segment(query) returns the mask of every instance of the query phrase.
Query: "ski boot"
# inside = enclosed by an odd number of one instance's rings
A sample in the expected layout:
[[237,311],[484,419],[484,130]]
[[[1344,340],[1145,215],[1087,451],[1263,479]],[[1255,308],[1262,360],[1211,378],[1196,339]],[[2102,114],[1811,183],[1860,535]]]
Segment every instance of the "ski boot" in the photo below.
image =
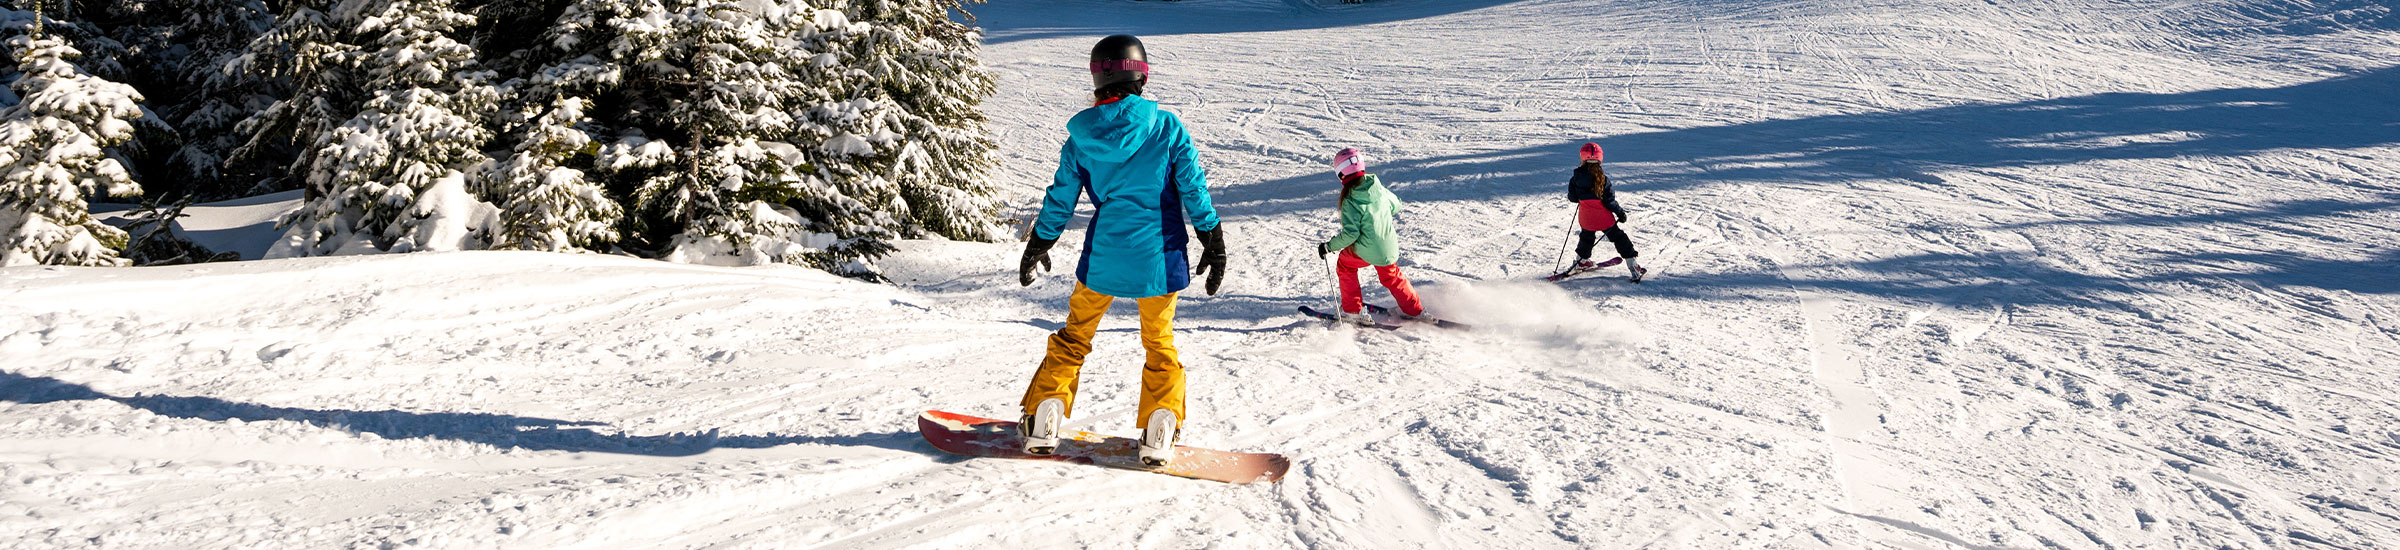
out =
[[1174,457],[1178,418],[1173,411],[1161,408],[1153,411],[1147,420],[1138,451],[1139,458],[1145,466],[1153,468],[1167,467]]
[[1371,315],[1363,313],[1341,313],[1337,315],[1339,321],[1361,327],[1368,327],[1378,325]]
[[1647,272],[1646,268],[1641,267],[1634,261],[1629,259],[1625,262],[1628,267],[1631,274],[1629,281],[1633,283],[1639,283],[1643,281]]
[[1031,455],[1046,456],[1054,454],[1058,446],[1059,433],[1064,417],[1064,405],[1059,399],[1051,398],[1038,403],[1033,414],[1025,415],[1019,426],[1024,442],[1023,452]]

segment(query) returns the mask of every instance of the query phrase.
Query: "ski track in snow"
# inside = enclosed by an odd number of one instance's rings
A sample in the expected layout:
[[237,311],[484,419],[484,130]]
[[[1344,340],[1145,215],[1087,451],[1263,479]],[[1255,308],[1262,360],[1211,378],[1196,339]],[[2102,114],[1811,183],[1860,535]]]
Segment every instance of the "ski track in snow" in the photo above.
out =
[[[713,268],[587,255],[487,252],[286,260],[136,269],[0,269],[0,545],[14,548],[397,547],[926,548],[994,547],[1431,548],[2396,548],[2400,530],[2400,247],[2400,106],[2400,15],[2376,0],[1631,2],[1548,0],[1182,0],[998,0],[972,7],[987,30],[1004,198],[1023,219],[1051,174],[1064,119],[1087,103],[1080,59],[1100,34],[1142,33],[1158,65],[1151,93],[1193,128],[1234,248],[1224,296],[1186,295],[1177,327],[1192,389],[1187,444],[1291,455],[1295,470],[1280,484],[1231,486],[1097,468],[945,456],[912,433],[920,409],[1008,417],[1062,312],[1080,228],[1062,238],[1059,270],[1028,289],[1013,284],[1018,244],[911,242],[883,263],[899,283],[870,285],[793,267]],[[1437,311],[1482,330],[1351,331],[1290,313],[1329,301],[1331,276],[1311,248],[1333,229],[1326,155],[1355,145],[1402,198],[1403,264]],[[1628,285],[1616,270],[1550,285],[1570,211],[1559,195],[1578,142],[1602,141],[1652,281]],[[1104,321],[1071,427],[1130,434],[1141,354],[1128,305]],[[237,241],[277,208],[261,203],[212,210],[183,224]]]

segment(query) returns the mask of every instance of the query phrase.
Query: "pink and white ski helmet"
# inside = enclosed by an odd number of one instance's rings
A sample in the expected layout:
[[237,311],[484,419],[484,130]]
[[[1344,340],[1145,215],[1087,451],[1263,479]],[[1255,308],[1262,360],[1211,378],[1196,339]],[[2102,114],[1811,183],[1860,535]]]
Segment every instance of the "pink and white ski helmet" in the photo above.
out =
[[1364,173],[1366,169],[1363,155],[1353,148],[1345,148],[1336,153],[1331,164],[1339,177],[1346,179],[1354,175]]
[[1603,159],[1604,152],[1602,148],[1598,143],[1588,142],[1581,146],[1579,153],[1582,160],[1586,162],[1599,162]]

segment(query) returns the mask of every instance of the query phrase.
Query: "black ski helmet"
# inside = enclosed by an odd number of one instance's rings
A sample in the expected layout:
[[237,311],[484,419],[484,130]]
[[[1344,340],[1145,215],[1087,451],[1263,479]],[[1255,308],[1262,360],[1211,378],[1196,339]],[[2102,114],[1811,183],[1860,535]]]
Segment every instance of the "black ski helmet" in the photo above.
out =
[[1094,89],[1098,90],[1117,83],[1146,81],[1149,70],[1144,46],[1136,36],[1119,34],[1103,38],[1093,47],[1090,57],[1090,68],[1093,75]]

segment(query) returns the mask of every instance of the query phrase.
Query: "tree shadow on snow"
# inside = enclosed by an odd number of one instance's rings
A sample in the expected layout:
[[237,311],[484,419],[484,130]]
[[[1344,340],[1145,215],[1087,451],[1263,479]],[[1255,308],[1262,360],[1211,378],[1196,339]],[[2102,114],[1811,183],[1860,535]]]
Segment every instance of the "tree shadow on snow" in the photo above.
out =
[[2254,252],[2186,253],[2138,263],[2155,269],[2123,274],[2096,273],[2048,262],[2038,255],[2022,253],[1982,254],[1930,253],[1859,262],[1786,266],[1798,277],[1774,270],[1719,273],[1679,273],[1674,276],[1700,281],[1685,293],[1694,298],[1745,298],[1760,290],[1799,288],[1896,298],[1958,306],[1999,303],[2099,306],[2154,293],[2158,286],[2216,281],[2272,287],[2306,287],[2363,294],[2400,294],[2400,257],[2400,249],[2386,249],[2363,258],[2340,260]]
[[[1385,159],[1378,162],[1378,173],[1413,202],[1476,201],[1522,196],[1562,194],[1580,142],[1597,140],[1608,148],[1613,178],[1626,191],[1674,190],[1727,185],[1760,184],[1802,187],[1845,183],[1864,178],[1898,178],[1935,186],[1944,183],[1937,171],[2050,166],[2095,161],[2248,155],[2277,149],[2348,149],[2400,143],[2400,101],[2400,65],[2358,74],[2272,88],[2235,88],[2164,94],[2117,93],[2003,104],[1974,104],[1914,111],[1831,115],[1572,139],[1544,145],[1489,152]],[[1220,210],[1229,216],[1270,216],[1328,207],[1332,190],[1312,174],[1231,187],[1218,192]]]
[[[2227,284],[2267,287],[2302,287],[2360,294],[2400,295],[2400,248],[2388,242],[2366,243],[2343,258],[2314,257],[2284,252],[2265,242],[2245,245],[2245,232],[2276,233],[2326,241],[2357,238],[2317,234],[2311,224],[2360,213],[2400,211],[2400,194],[2386,194],[2376,199],[2358,201],[2300,200],[2240,211],[2185,215],[2129,214],[2109,217],[2018,223],[1972,229],[2043,230],[2056,227],[2083,226],[2111,230],[2173,228],[2211,236],[2132,244],[2152,248],[2123,251],[2108,267],[2069,265],[2033,252],[1915,254],[1867,261],[1782,265],[1783,269],[1745,269],[1720,272],[1673,272],[1644,288],[1643,292],[1695,299],[1744,300],[1793,288],[1856,294],[1962,306],[2000,303],[2102,307],[2152,294],[2165,285]],[[1570,288],[1598,284],[1587,279],[1562,283]]]
[[604,423],[484,413],[373,411],[279,407],[228,401],[211,397],[154,395],[116,396],[68,381],[0,371],[0,401],[31,404],[86,400],[111,401],[162,416],[213,421],[238,420],[246,422],[289,421],[394,439],[432,438],[535,451],[593,452],[653,456],[690,456],[716,449],[756,449],[798,444],[873,447],[930,455],[943,455],[909,431],[842,436],[718,435],[712,433],[639,436],[593,431]]
[[[1096,37],[1121,33],[1144,35],[1234,33],[1339,28],[1418,19],[1514,3],[1524,0],[1378,0],[1353,6],[1336,0],[1216,0],[1135,2],[1123,0],[992,0],[989,4],[968,6],[967,11],[976,17],[972,24],[982,27],[987,45],[1026,40],[1076,36]],[[1074,14],[1072,21],[1061,21],[1061,14]]]
[[[1970,105],[1908,112],[1835,115],[1600,137],[1618,166],[1611,175],[1628,192],[1752,185],[1844,191],[1861,179],[1900,179],[1937,192],[1948,183],[1935,172],[2049,166],[2108,160],[2232,157],[2286,149],[2344,150],[2400,144],[2400,86],[2400,67],[2280,87],[2224,89],[2172,94],[2111,94],[2007,104]],[[2106,292],[2142,293],[2160,283],[2219,281],[2376,294],[2400,294],[2400,251],[2388,242],[2360,241],[2361,216],[2400,210],[2400,191],[2385,181],[2333,181],[2369,194],[2365,199],[2311,199],[2172,214],[2128,214],[1921,230],[2161,229],[2198,234],[2123,255],[2125,274],[2053,263],[2038,254],[1927,254],[1853,263],[1785,266],[1816,278],[1787,279],[1780,271],[1672,274],[1705,279],[1706,289],[1671,290],[1729,297],[1771,288],[1801,287],[1920,299],[1940,303],[2086,303]],[[1507,197],[1562,195],[1577,139],[1549,145],[1482,153],[1386,160],[1379,169],[1396,190],[1414,202],[1478,202]],[[1237,187],[1218,194],[1227,217],[1273,216],[1330,205],[1331,192],[1312,175]],[[2330,258],[2283,252],[2249,233],[2355,246],[2348,255]],[[2182,192],[2183,182],[2155,181],[2156,190]]]

